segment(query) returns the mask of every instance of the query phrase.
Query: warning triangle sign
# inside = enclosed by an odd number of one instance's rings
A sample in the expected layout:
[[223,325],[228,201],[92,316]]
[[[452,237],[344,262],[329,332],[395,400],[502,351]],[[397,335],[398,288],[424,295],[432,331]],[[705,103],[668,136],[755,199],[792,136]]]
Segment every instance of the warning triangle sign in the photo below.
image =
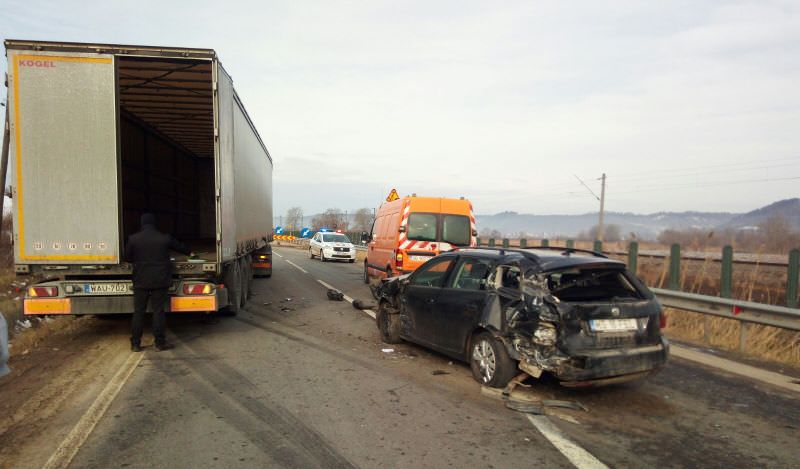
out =
[[390,193],[386,198],[386,201],[389,202],[399,199],[399,196],[396,190],[397,189],[392,189]]

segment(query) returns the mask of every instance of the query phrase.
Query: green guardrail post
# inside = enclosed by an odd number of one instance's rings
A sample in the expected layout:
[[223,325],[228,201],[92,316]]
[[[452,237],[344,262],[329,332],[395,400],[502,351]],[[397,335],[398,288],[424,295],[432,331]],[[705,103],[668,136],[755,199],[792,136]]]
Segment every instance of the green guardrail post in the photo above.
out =
[[669,270],[669,281],[668,288],[671,290],[680,290],[680,253],[681,249],[679,244],[673,244],[670,249]]
[[522,248],[526,248],[527,246],[527,239],[523,238],[521,239],[520,240],[520,247]]
[[637,274],[638,266],[638,242],[633,241],[629,243],[628,256],[628,270],[635,275]]
[[727,244],[722,250],[722,263],[721,268],[720,291],[720,296],[723,298],[732,298],[732,285],[733,263],[733,248]]
[[495,240],[494,238],[490,238],[488,242],[488,246],[490,247],[494,247],[495,245]]
[[549,247],[549,239],[543,239],[541,243],[541,246],[545,247]]
[[794,308],[798,308],[798,280],[800,280],[800,249],[794,249],[790,251],[789,256],[787,277],[786,298],[786,303],[787,307]]
[[602,241],[598,240],[595,240],[593,246],[593,251],[600,253],[602,253]]
[[575,242],[572,239],[568,239],[566,242],[566,247],[569,249],[574,249]]
[[509,248],[510,244],[509,243],[509,239],[505,238],[502,239],[502,244],[503,248]]
[[481,239],[482,238],[478,237],[476,239],[477,246],[481,246]]

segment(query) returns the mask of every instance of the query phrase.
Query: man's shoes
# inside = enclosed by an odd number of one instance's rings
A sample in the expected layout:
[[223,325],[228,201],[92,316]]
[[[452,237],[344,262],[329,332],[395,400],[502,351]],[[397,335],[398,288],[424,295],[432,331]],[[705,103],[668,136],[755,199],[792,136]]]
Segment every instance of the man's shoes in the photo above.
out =
[[142,349],[140,345],[138,344],[131,344],[131,351],[134,352],[142,352]]
[[155,349],[158,351],[163,351],[173,349],[176,347],[174,345],[168,342],[164,342],[164,343],[155,345]]

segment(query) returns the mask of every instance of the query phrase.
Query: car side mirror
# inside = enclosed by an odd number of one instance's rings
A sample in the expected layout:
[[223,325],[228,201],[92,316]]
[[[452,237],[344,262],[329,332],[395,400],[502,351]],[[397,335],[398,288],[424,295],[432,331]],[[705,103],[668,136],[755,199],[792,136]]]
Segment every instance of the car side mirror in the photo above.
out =
[[361,243],[364,244],[370,241],[371,241],[371,237],[369,233],[365,232],[362,232],[361,235]]
[[471,233],[471,234],[473,237],[478,235],[478,231],[475,229],[473,229]]

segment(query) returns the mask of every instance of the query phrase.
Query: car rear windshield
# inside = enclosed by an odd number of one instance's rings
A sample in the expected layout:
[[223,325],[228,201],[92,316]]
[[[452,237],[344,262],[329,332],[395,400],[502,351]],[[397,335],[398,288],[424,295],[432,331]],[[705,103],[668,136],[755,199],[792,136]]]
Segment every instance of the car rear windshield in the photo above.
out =
[[443,215],[428,213],[411,213],[408,220],[407,237],[412,240],[433,242],[438,241],[445,242],[459,246],[469,246],[471,239],[471,227],[469,218],[461,215]]
[[597,268],[573,268],[552,272],[547,275],[548,288],[553,295],[566,302],[584,302],[634,300],[641,299],[645,297],[628,278],[625,270],[619,269]]
[[350,240],[345,235],[341,234],[324,234],[323,237],[323,242],[331,242],[350,243]]
[[441,241],[460,246],[469,246],[471,239],[471,229],[469,217],[458,215],[444,215],[443,218],[442,237]]
[[423,241],[436,241],[437,227],[437,215],[424,213],[411,213],[409,217],[407,235],[408,239]]

